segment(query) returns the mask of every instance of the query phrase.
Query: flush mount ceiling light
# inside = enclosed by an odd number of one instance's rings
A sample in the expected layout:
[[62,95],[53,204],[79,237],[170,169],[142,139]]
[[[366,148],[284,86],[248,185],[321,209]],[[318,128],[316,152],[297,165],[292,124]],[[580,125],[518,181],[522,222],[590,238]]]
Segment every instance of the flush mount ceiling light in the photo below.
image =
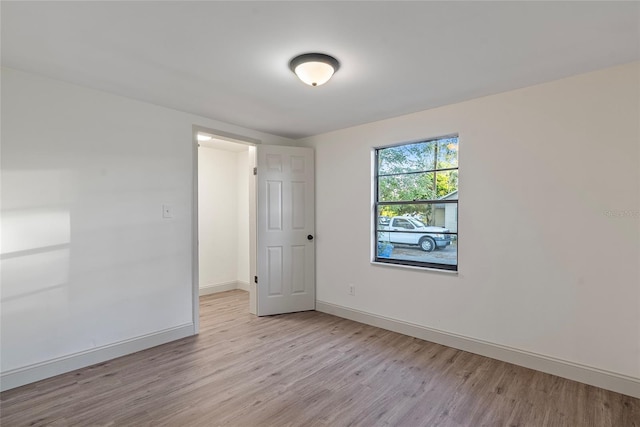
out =
[[339,68],[340,64],[334,57],[325,54],[317,53],[308,53],[297,56],[290,61],[289,66],[292,71],[305,83],[312,86],[319,86],[327,82]]
[[204,134],[198,133],[197,136],[197,140],[200,141],[208,141],[212,139],[212,136]]

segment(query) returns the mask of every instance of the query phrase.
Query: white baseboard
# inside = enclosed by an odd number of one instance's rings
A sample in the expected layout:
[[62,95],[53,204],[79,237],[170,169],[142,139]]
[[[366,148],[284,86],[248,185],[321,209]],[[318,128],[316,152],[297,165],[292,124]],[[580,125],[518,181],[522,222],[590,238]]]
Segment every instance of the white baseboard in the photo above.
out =
[[499,360],[543,372],[635,397],[640,399],[640,379],[556,358],[455,334],[365,312],[321,301],[316,301],[316,310],[322,312],[388,330]]
[[245,282],[237,281],[229,282],[215,284],[211,284],[199,287],[199,296],[207,295],[212,294],[233,290],[239,289],[249,291],[249,284]]
[[0,391],[4,391],[78,369],[106,361],[190,336],[194,335],[194,327],[193,322],[180,326],[126,340],[62,357],[5,372],[0,375]]
[[215,284],[211,284],[199,287],[199,295],[201,296],[206,295],[233,290],[237,289],[237,281],[229,282]]

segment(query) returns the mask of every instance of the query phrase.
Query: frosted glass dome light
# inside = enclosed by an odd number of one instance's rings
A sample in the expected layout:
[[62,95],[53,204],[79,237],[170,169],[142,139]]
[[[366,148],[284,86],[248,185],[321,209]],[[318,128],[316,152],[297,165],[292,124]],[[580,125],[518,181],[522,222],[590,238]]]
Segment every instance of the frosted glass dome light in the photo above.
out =
[[296,57],[291,60],[289,65],[291,70],[305,83],[311,86],[319,86],[327,82],[339,68],[339,62],[334,58],[328,55],[317,53],[308,53]]

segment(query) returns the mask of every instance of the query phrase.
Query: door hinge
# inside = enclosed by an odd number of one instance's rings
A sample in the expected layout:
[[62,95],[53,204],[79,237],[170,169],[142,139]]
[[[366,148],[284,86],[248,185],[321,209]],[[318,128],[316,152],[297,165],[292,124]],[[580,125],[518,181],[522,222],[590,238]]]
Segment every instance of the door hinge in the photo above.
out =
[[257,175],[257,167],[254,167],[253,170],[253,175]]
[[258,276],[254,276],[254,281],[256,285],[258,282]]

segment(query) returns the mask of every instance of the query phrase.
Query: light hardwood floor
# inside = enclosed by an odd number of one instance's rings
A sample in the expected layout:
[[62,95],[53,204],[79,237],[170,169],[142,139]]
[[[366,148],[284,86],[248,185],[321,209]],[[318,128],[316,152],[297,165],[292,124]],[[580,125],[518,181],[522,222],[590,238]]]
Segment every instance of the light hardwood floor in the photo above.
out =
[[240,290],[201,297],[201,332],[199,336],[185,339],[2,393],[0,403],[2,426],[52,425],[57,426],[356,426],[587,426],[640,427],[640,400],[539,372],[317,312],[307,312],[262,318],[248,314],[248,294]]

